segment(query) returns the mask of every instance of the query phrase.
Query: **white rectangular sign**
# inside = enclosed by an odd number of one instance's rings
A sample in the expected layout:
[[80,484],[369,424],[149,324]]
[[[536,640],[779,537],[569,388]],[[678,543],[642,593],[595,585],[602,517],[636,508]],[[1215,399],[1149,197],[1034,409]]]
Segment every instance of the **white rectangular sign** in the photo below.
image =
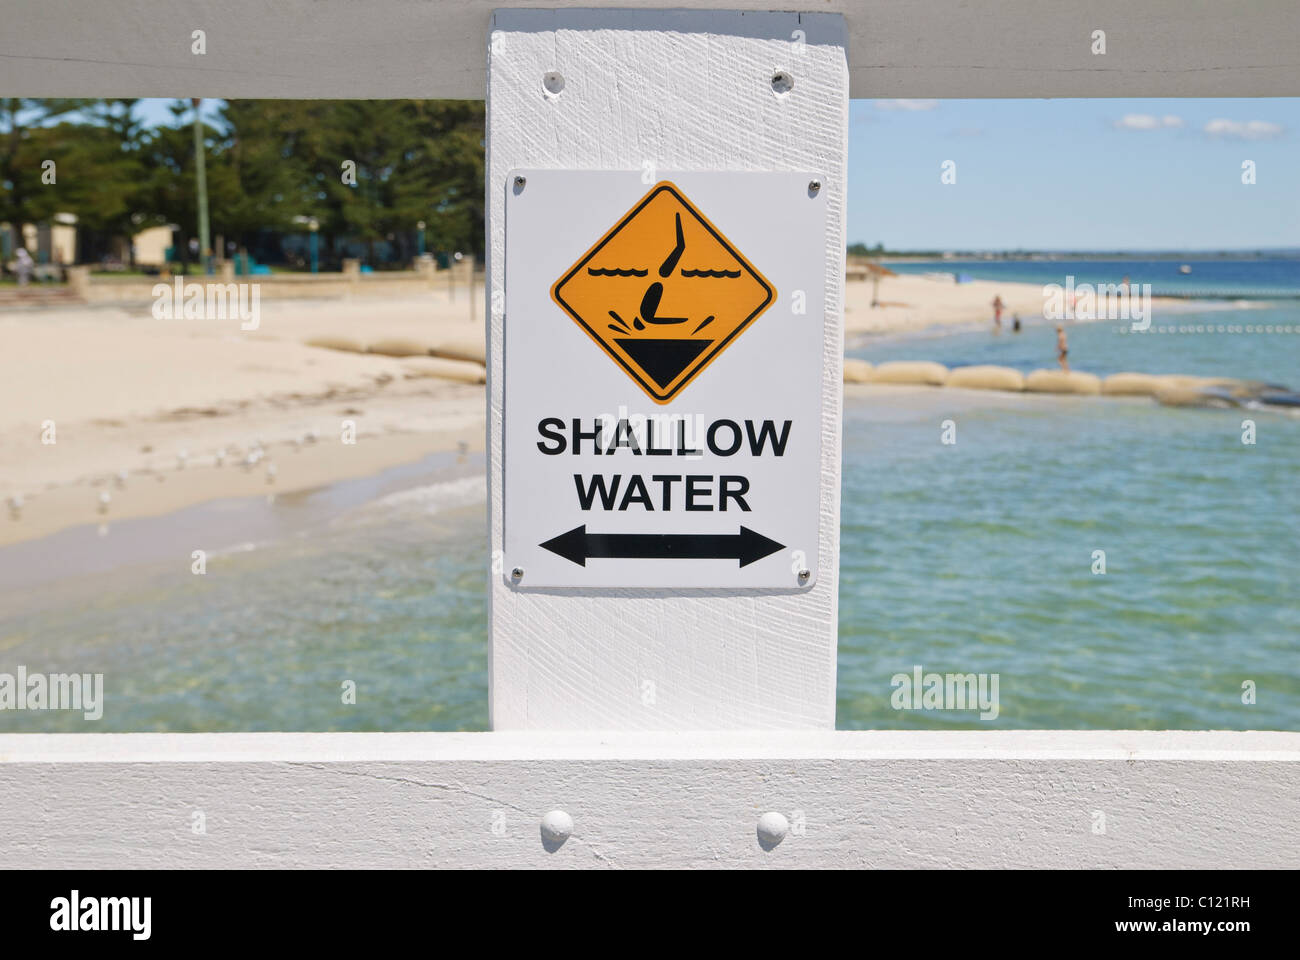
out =
[[516,587],[807,589],[817,579],[824,316],[826,204],[816,172],[674,172],[646,178],[641,171],[520,170],[510,172],[506,184],[504,407],[504,578]]

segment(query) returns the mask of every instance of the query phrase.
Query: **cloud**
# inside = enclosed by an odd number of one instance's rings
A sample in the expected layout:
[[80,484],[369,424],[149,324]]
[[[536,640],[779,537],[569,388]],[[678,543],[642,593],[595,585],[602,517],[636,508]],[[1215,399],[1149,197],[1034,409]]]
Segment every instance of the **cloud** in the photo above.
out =
[[1127,114],[1113,125],[1118,129],[1141,130],[1149,130],[1165,128],[1177,128],[1183,125],[1182,119],[1175,115],[1165,115],[1161,117],[1145,114]]
[[934,99],[924,100],[894,99],[896,100],[875,100],[876,109],[885,110],[918,111],[928,111],[937,108],[939,101]]
[[1242,122],[1219,118],[1208,121],[1204,128],[1204,133],[1212,137],[1252,140],[1272,139],[1281,135],[1284,129],[1280,124],[1260,120]]

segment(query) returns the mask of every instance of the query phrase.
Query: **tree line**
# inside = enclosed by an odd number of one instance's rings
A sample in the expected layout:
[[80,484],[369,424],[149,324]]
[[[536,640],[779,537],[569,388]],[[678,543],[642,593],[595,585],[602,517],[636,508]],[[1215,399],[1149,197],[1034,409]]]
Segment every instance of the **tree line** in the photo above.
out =
[[[483,254],[484,104],[476,101],[406,100],[384,101],[227,100],[203,125],[210,232],[242,247],[265,249],[271,235],[304,232],[304,217],[318,221],[323,262],[338,261],[346,243],[363,245],[373,263],[375,245],[384,242],[408,260],[419,221],[425,222],[426,250]],[[60,213],[76,214],[85,246],[96,248],[96,239],[133,235],[152,226],[175,224],[184,238],[197,236],[196,164],[191,101],[178,100],[170,106],[173,124],[149,125],[142,119],[138,99],[0,99],[0,223],[41,223]]]

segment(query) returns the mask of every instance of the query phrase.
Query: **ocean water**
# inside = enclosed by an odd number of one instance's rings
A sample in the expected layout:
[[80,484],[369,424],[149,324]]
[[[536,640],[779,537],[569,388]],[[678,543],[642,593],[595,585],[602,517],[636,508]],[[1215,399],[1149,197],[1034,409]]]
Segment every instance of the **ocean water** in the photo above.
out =
[[[69,531],[58,553],[88,571],[54,580],[12,586],[42,566],[32,551],[0,550],[0,620],[0,671],[103,673],[106,694],[103,718],[94,722],[72,712],[0,711],[0,732],[101,732],[478,730],[487,728],[486,557],[483,457],[467,458],[440,456],[366,480],[350,482],[299,496],[224,502],[192,508],[163,521],[124,521],[99,538],[94,530]],[[100,560],[120,544],[149,543],[147,555],[130,566],[107,566]],[[228,545],[210,552],[204,576],[191,574],[189,554],[195,542]],[[273,535],[268,540],[244,540],[245,530],[221,534],[242,522]],[[347,683],[355,685],[355,703],[343,702]]]
[[[1241,445],[1241,412],[1171,409],[1137,401],[1013,397],[975,408],[942,399],[905,408],[888,421],[872,415],[869,396],[846,407],[841,574],[838,723],[846,728],[980,727],[972,715],[947,712],[896,712],[887,699],[889,677],[919,665],[927,671],[999,675],[1001,727],[1300,729],[1300,495],[1296,487],[1300,421],[1283,415],[1256,414],[1260,441],[1253,448]],[[940,444],[940,423],[950,418],[956,424],[956,444]],[[1256,684],[1257,704],[1242,704],[1242,683]],[[1098,550],[1105,552],[1105,575],[1093,573]]]
[[[971,393],[936,390],[883,416],[871,387],[852,390],[845,413],[838,726],[968,728],[991,724],[954,711],[894,711],[886,695],[888,678],[921,665],[926,672],[998,674],[1001,727],[1300,729],[1300,414],[1280,408],[1219,410],[1166,408],[1147,400],[992,395],[971,403]],[[1232,304],[1181,304],[1157,311],[1150,331],[1139,334],[1116,322],[1069,325],[1071,367],[1104,375],[1121,371],[1233,376],[1300,387],[1300,302],[1280,301],[1245,309]],[[847,352],[870,361],[935,359],[951,366],[991,362],[1026,370],[1055,364],[1055,331],[1040,321],[1019,334],[978,332],[860,340]],[[1242,424],[1247,417],[1256,423],[1256,444],[1242,444]],[[941,422],[953,420],[957,443],[940,443]],[[1094,551],[1105,551],[1106,573],[1094,575]],[[1245,683],[1254,683],[1256,703],[1241,702]]]
[[[1300,730],[1300,418],[1284,410],[1169,409],[1145,400],[1052,397],[932,390],[907,395],[865,386],[848,390],[845,407],[838,699],[840,728],[1199,728]],[[53,540],[0,550],[0,671],[103,672],[107,707],[99,722],[69,713],[0,711],[0,731],[463,730],[487,726],[486,589],[488,570],[482,458],[442,457],[301,495],[204,505],[171,517],[66,532]],[[1258,309],[1195,306],[1157,315],[1154,326],[1188,327],[1190,332],[1131,334],[1105,323],[1071,325],[1071,358],[1079,369],[1221,374],[1300,385],[1300,333],[1217,333],[1218,325],[1300,326],[1300,304],[1279,303]],[[1039,325],[1019,335],[978,332],[858,341],[849,352],[867,359],[934,359],[949,363],[1003,363],[1025,369],[1054,362],[1053,331]],[[925,672],[997,674],[1000,716],[983,721],[973,712],[895,710],[890,679],[919,665]],[[196,537],[214,546],[206,577],[191,575],[188,556]],[[1244,418],[1256,421],[1257,444],[1241,444]],[[952,419],[958,442],[941,444],[941,423]],[[1105,551],[1106,574],[1092,573],[1097,550]],[[1253,706],[1241,702],[1248,681],[1257,692]],[[355,704],[343,702],[348,683],[355,684]]]

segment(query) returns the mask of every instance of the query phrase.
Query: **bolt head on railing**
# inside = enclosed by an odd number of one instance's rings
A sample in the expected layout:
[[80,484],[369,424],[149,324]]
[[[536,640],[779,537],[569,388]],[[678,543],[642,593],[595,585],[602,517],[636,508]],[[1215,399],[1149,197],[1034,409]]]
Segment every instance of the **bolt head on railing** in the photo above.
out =
[[565,843],[572,833],[574,824],[571,816],[564,811],[556,809],[549,812],[542,818],[540,826],[541,839],[544,847],[548,852],[555,852]]
[[757,829],[758,842],[765,851],[769,851],[778,846],[788,833],[789,825],[786,817],[779,812],[769,811],[761,816],[758,822]]

